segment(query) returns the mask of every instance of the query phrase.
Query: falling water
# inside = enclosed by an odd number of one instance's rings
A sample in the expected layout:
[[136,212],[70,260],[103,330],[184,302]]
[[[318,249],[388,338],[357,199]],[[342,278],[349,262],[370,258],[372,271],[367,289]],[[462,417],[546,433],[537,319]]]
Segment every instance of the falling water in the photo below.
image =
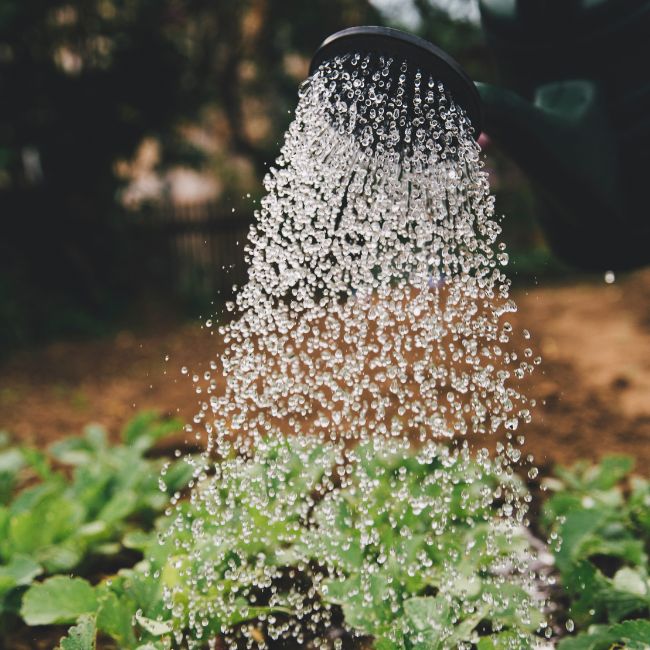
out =
[[[206,452],[196,467],[191,498],[194,518],[177,517],[178,545],[192,560],[178,567],[179,585],[166,593],[179,630],[192,629],[199,639],[212,620],[220,620],[220,632],[235,645],[243,634],[249,646],[263,643],[242,621],[261,615],[268,638],[300,638],[309,629],[315,639],[333,614],[319,603],[318,594],[336,589],[334,582],[348,575],[340,553],[351,545],[334,526],[344,487],[355,491],[362,526],[353,534],[366,556],[356,587],[360,599],[372,600],[373,577],[382,563],[394,563],[405,581],[426,570],[427,558],[398,555],[373,535],[371,514],[383,511],[362,458],[394,458],[417,453],[419,466],[430,468],[415,499],[409,491],[410,469],[397,476],[394,489],[409,512],[424,513],[432,548],[438,528],[462,531],[481,522],[496,541],[525,523],[526,503],[513,478],[515,467],[524,463],[522,433],[534,402],[526,398],[521,383],[539,361],[526,342],[518,347],[508,315],[516,310],[503,269],[508,261],[471,123],[441,83],[400,61],[381,56],[356,54],[327,61],[302,86],[297,110],[278,159],[265,178],[266,194],[251,231],[246,252],[250,278],[228,306],[234,318],[221,328],[227,351],[195,385],[204,400],[190,430],[205,440]],[[528,564],[514,552],[486,560],[485,574],[501,585],[506,580],[524,584],[529,577]],[[459,558],[444,562],[437,593],[452,593],[457,621],[476,612],[476,604],[458,592]],[[449,509],[459,482],[466,482],[463,521],[456,521]],[[399,584],[392,584],[381,598],[396,613],[401,606]],[[237,534],[251,552],[229,559],[229,536]],[[524,619],[538,604],[532,600],[515,604]],[[407,540],[413,532],[396,514],[395,526]],[[266,543],[279,545],[276,558],[259,551]],[[298,567],[299,578],[287,583],[286,566]],[[260,593],[266,591],[269,610],[255,608]],[[485,506],[498,499],[498,514],[488,517]],[[300,544],[293,544],[299,527],[309,529]],[[496,483],[471,475],[477,466]],[[453,630],[441,630],[442,643],[451,643]],[[282,545],[292,548],[292,557],[282,558]],[[240,586],[234,591],[224,585],[225,577]],[[313,567],[315,553],[327,566]],[[265,518],[261,528],[253,513],[261,512]],[[296,485],[303,497],[296,502]]]

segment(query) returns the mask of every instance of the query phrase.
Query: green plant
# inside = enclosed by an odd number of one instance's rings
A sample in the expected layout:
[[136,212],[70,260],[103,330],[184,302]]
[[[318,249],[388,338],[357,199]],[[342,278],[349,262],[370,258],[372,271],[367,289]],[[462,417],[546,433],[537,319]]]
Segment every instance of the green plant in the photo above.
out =
[[69,631],[67,639],[61,641],[62,650],[69,648],[88,650],[95,647],[97,633],[103,633],[124,649],[160,649],[169,647],[171,627],[169,622],[161,620],[166,612],[162,596],[162,584],[149,572],[149,563],[143,562],[130,569],[125,569],[93,586],[85,579],[66,576],[54,576],[32,586],[25,594],[20,614],[28,625],[76,624]]
[[547,485],[554,493],[544,504],[543,521],[552,538],[561,540],[555,547],[555,557],[564,590],[570,602],[567,614],[579,633],[576,637],[568,637],[560,643],[561,650],[605,650],[611,647],[650,648],[650,588],[648,554],[650,546],[650,483],[645,479],[631,475],[633,460],[623,456],[607,456],[597,466],[582,461],[571,468],[556,468],[557,478],[548,480]]
[[[341,622],[352,636],[367,637],[378,650],[429,650],[455,647],[494,650],[535,647],[542,618],[522,576],[531,550],[524,532],[503,523],[527,494],[520,481],[484,455],[432,445],[416,453],[400,445],[365,444],[353,450],[332,449],[307,438],[271,439],[250,459],[233,456],[212,464],[174,462],[160,475],[164,461],[145,458],[153,442],[178,427],[143,413],[123,431],[121,445],[111,446],[95,427],[83,437],[54,445],[47,454],[10,447],[0,438],[0,485],[4,485],[0,577],[4,617],[19,614],[28,625],[72,625],[60,650],[91,650],[106,637],[123,650],[165,650],[184,642],[197,648],[211,637],[244,635],[250,644],[268,643],[283,630],[301,630],[306,640]],[[559,614],[574,623],[577,633],[560,640],[559,650],[647,650],[650,643],[648,552],[650,541],[650,483],[631,474],[632,462],[624,457],[607,457],[598,465],[581,463],[546,481],[552,493],[543,506],[541,521],[551,539],[567,609]],[[48,499],[57,514],[56,534],[37,531],[35,518],[15,519],[22,512],[46,514],[39,504]],[[28,553],[18,553],[10,542],[23,525],[35,537]],[[89,560],[108,554],[128,567],[97,573]],[[161,517],[162,510],[190,480],[194,490]],[[309,622],[314,611],[321,616],[320,626]],[[511,563],[523,561],[518,574]],[[38,475],[38,483],[21,486]]]
[[[526,539],[517,531],[508,531],[497,523],[505,505],[492,504],[499,470],[484,459],[473,462],[466,451],[455,454],[436,446],[418,454],[402,449],[384,449],[369,444],[347,454],[356,467],[351,479],[342,481],[342,457],[313,441],[295,438],[272,440],[251,460],[235,457],[219,462],[215,475],[199,474],[191,498],[180,502],[172,514],[158,519],[155,531],[147,534],[135,530],[123,537],[123,545],[141,551],[144,560],[94,585],[79,578],[56,576],[31,586],[23,598],[21,613],[27,624],[76,624],[61,647],[92,648],[97,632],[110,636],[122,649],[165,648],[183,636],[191,646],[221,634],[244,634],[252,642],[272,638],[288,625],[301,624],[305,635],[318,635],[318,626],[309,626],[309,611],[320,611],[324,623],[335,619],[339,608],[352,635],[373,637],[377,649],[465,647],[480,641],[480,649],[532,647],[541,616],[531,611],[532,599],[514,578],[498,578],[492,568],[516,551],[529,552]],[[501,485],[519,495],[523,487],[514,479],[501,479]],[[410,576],[405,567],[422,567]],[[372,594],[371,602],[363,601],[363,592]],[[358,588],[368,579],[367,590]]]
[[166,471],[162,492],[159,483],[160,472],[165,461],[146,458],[145,454],[157,440],[179,430],[178,421],[162,421],[154,413],[142,413],[128,424],[122,433],[122,445],[109,446],[104,430],[96,426],[87,427],[84,437],[65,440],[50,447],[47,453],[24,447],[6,447],[0,454],[0,483],[3,487],[0,508],[0,621],[18,613],[24,590],[37,576],[74,572],[90,574],[101,569],[101,558],[118,558],[128,546],[123,542],[132,531],[151,528],[155,518],[169,502],[169,496],[186,486],[193,470],[184,462],[176,462]]
[[[379,648],[447,647],[477,639],[479,623],[488,631],[483,647],[525,647],[542,619],[530,611],[531,597],[512,581],[496,580],[489,570],[496,560],[510,557],[514,546],[528,551],[524,537],[489,530],[497,512],[491,507],[496,478],[485,471],[487,467],[437,449],[417,456],[410,452],[359,447],[353,457],[356,468],[352,481],[337,489],[332,477],[338,475],[330,453],[313,442],[291,440],[272,443],[254,464],[237,459],[222,463],[214,489],[215,479],[207,479],[198,499],[183,506],[184,523],[179,527],[177,518],[166,543],[178,550],[158,553],[163,586],[172,596],[168,604],[178,612],[173,621],[176,630],[209,636],[273,614],[286,623],[298,617],[305,604],[299,591],[315,587],[322,610],[331,612],[335,605],[342,608],[346,626],[356,635],[372,636]],[[424,505],[447,500],[449,505],[436,513]],[[422,563],[422,571],[409,577],[406,568]],[[266,577],[267,589],[260,592],[260,573]],[[192,625],[193,619],[209,621],[206,625]],[[370,481],[375,489],[364,491]]]
[[[526,538],[519,529],[514,530],[499,516],[512,511],[516,495],[523,496],[523,487],[515,477],[499,476],[500,468],[483,456],[474,461],[466,448],[451,453],[445,446],[431,445],[416,453],[399,448],[385,449],[371,443],[358,447],[354,454],[356,468],[345,490],[329,492],[315,508],[314,525],[303,537],[305,555],[327,566],[327,577],[319,589],[324,600],[342,607],[346,623],[358,632],[372,636],[378,649],[464,647],[477,642],[482,628],[482,647],[527,647],[533,643],[532,634],[542,622],[542,616],[514,572],[506,579],[495,572],[496,565],[533,554]],[[495,493],[507,496],[501,508],[494,503]]]

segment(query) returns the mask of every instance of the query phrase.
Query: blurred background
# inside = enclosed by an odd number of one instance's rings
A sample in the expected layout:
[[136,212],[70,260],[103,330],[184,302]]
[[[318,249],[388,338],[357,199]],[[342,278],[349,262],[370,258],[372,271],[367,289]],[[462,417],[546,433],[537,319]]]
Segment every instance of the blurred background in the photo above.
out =
[[[69,2],[3,0],[0,12],[0,78],[3,100],[0,110],[0,208],[4,225],[0,256],[0,343],[5,349],[54,339],[100,335],[124,323],[149,324],[163,316],[193,315],[224,297],[245,277],[241,251],[267,165],[274,160],[296,103],[298,84],[307,76],[310,57],[320,42],[333,31],[356,24],[393,24],[417,32],[450,51],[477,79],[491,77],[489,59],[469,2],[450,3],[459,22],[429,1],[343,0],[309,2],[261,0],[81,0]],[[494,189],[509,194],[509,236],[523,254],[538,255],[543,245],[530,218],[523,178],[504,166]]]
[[[389,25],[415,32],[449,51],[475,79],[491,82],[499,80],[479,25],[477,5],[468,0],[0,0],[0,346],[0,426],[19,438],[39,443],[76,432],[81,425],[95,419],[115,430],[139,408],[149,407],[190,417],[197,403],[190,376],[180,375],[181,365],[200,373],[221,350],[215,325],[222,317],[222,305],[246,276],[242,250],[262,188],[263,174],[278,152],[314,49],[333,31],[359,24]],[[599,456],[607,447],[649,459],[650,405],[650,276],[643,269],[624,277],[582,274],[554,259],[536,222],[530,184],[513,163],[488,142],[487,162],[509,252],[520,326],[531,330],[546,362],[535,380],[539,409],[529,440],[549,463],[558,457]]]

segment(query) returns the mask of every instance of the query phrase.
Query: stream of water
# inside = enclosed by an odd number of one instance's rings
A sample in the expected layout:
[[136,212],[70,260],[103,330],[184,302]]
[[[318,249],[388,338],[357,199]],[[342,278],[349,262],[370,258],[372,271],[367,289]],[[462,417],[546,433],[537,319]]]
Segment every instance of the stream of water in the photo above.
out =
[[[417,512],[430,511],[433,541],[436,527],[474,526],[474,515],[489,502],[499,501],[498,515],[487,521],[489,535],[506,537],[525,523],[527,504],[512,480],[516,467],[529,471],[522,435],[535,403],[524,395],[525,380],[539,361],[529,344],[527,331],[516,332],[508,318],[516,309],[504,269],[509,262],[472,125],[441,84],[402,62],[377,56],[352,55],[328,61],[301,87],[298,107],[277,161],[264,180],[266,190],[246,247],[249,278],[228,307],[233,319],[220,328],[228,349],[195,384],[203,402],[190,430],[205,441],[207,451],[197,463],[192,500],[205,514],[206,522],[177,522],[186,532],[194,568],[180,573],[192,596],[181,606],[168,594],[179,628],[203,629],[214,616],[230,621],[238,607],[255,607],[255,591],[271,588],[278,569],[263,557],[231,572],[243,586],[236,592],[216,589],[214,550],[227,547],[227,522],[244,503],[267,512],[269,526],[289,526],[291,512],[308,522],[316,500],[325,498],[318,529],[337,518],[339,490],[353,487],[362,512],[378,513],[371,478],[356,468],[369,449],[377,457],[420,451],[420,463],[438,462],[454,471],[433,473],[436,491],[415,496],[405,489],[401,499]],[[295,588],[283,597],[299,615],[265,622],[267,633],[276,639],[298,637],[306,629],[322,629],[331,612],[319,607],[313,593]],[[407,577],[424,570],[423,557],[398,557],[373,536],[371,522],[359,532],[362,547],[375,549],[360,571],[359,596],[371,600],[376,565],[395,562]],[[450,506],[459,475],[469,477],[477,465],[496,476],[496,485],[463,496],[470,501],[464,522],[455,521]],[[315,585],[342,570],[330,538],[322,532],[309,543],[332,562],[318,573],[305,558],[293,558]],[[508,562],[486,563],[485,575],[523,585],[533,579],[528,566],[514,550]],[[254,633],[224,624],[222,632],[235,643],[260,644]],[[272,499],[251,472],[262,458],[274,484]],[[437,589],[458,595],[458,562],[453,564]],[[330,478],[319,497],[305,477],[318,474]],[[476,604],[462,596],[456,619],[476,614]],[[390,587],[383,599],[396,611],[400,608],[399,589]],[[295,490],[284,490],[287,481],[306,483],[301,503],[295,503]],[[524,618],[541,605],[532,599],[515,604]],[[297,473],[287,452],[286,440],[303,468]],[[407,475],[394,485],[409,484]]]

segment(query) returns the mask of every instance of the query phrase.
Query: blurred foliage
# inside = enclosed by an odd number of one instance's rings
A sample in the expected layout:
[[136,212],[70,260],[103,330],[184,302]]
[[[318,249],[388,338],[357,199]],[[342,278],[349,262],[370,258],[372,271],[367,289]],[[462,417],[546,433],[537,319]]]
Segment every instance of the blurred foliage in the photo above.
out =
[[[153,459],[146,456],[157,442],[179,431],[181,426],[177,420],[162,420],[155,413],[141,412],[122,431],[120,444],[110,445],[106,432],[97,425],[87,427],[84,436],[62,440],[43,452],[29,447],[10,446],[7,438],[0,438],[0,644],[3,632],[13,627],[25,587],[39,576],[75,572],[90,575],[113,562],[120,564],[129,561],[127,538],[151,529],[172,495],[186,486],[192,475],[192,468],[183,460],[169,462],[161,458]],[[34,608],[34,618],[43,621],[47,613],[37,604]],[[73,601],[66,599],[65,607],[74,607]],[[165,466],[164,479],[159,475]]]
[[[0,641],[11,647],[22,622],[31,627],[30,638],[58,640],[56,625],[74,625],[59,647],[93,650],[98,633],[113,639],[120,649],[161,650],[172,647],[172,634],[184,633],[190,647],[199,647],[201,640],[220,635],[226,627],[260,632],[246,647],[288,647],[269,632],[271,615],[301,622],[303,595],[318,599],[325,611],[341,606],[341,612],[319,626],[324,634],[345,620],[343,648],[358,647],[351,636],[374,637],[373,647],[389,650],[466,646],[482,637],[480,648],[531,648],[541,616],[535,612],[526,620],[530,597],[516,584],[490,572],[515,550],[529,552],[528,539],[519,529],[508,536],[487,534],[485,521],[496,521],[503,513],[491,497],[499,468],[491,463],[471,461],[434,444],[419,453],[364,445],[356,449],[357,476],[347,487],[334,491],[335,452],[310,438],[271,440],[253,462],[235,456],[221,460],[218,477],[190,472],[193,466],[182,460],[170,461],[160,474],[162,460],[146,458],[151,446],[179,426],[142,412],[124,429],[120,444],[112,447],[98,427],[89,428],[84,437],[63,440],[43,455],[10,446],[0,453],[0,468],[15,482],[0,508],[0,530],[7,538],[0,546]],[[423,559],[422,571],[411,575],[394,559],[401,554]],[[450,504],[446,514],[421,505],[425,494]],[[193,475],[194,495],[214,489],[213,497],[188,499],[184,488]],[[371,602],[359,597],[359,584],[370,575]],[[309,567],[326,568],[328,579],[319,580]],[[389,553],[387,561],[378,564],[379,541]],[[308,642],[315,632],[306,624],[300,628]],[[371,480],[373,488],[364,498],[360,485]],[[51,459],[73,472],[54,471]],[[463,595],[472,601],[466,611],[459,606]],[[10,456],[23,458],[22,465],[15,468]],[[417,505],[404,498],[405,493],[417,498]],[[39,477],[29,484],[24,472]],[[435,522],[435,545],[429,534]],[[166,509],[170,496],[177,507]],[[13,544],[21,534],[22,549]]]
[[[531,611],[529,621],[512,604],[525,605],[531,598],[499,573],[492,577],[487,565],[514,552],[523,560],[530,557],[532,538],[520,528],[507,538],[485,535],[485,521],[503,516],[503,502],[492,501],[499,465],[476,460],[458,462],[445,448],[434,445],[418,452],[362,445],[353,452],[357,473],[344,489],[334,490],[336,454],[312,439],[274,440],[251,462],[235,456],[221,460],[218,480],[211,473],[196,476],[197,463],[153,457],[154,445],[179,429],[179,423],[142,412],[123,429],[119,443],[112,445],[100,427],[88,427],[84,436],[62,440],[43,452],[11,445],[8,436],[0,434],[0,642],[11,648],[29,625],[29,639],[57,641],[64,632],[56,625],[74,625],[59,647],[91,650],[110,637],[118,647],[137,650],[170,648],[172,634],[181,631],[196,641],[197,620],[206,620],[203,638],[221,633],[223,625],[257,630],[258,640],[267,634],[266,616],[295,616],[295,595],[306,589],[327,608],[340,607],[331,622],[340,633],[342,622],[381,649],[465,647],[484,649],[541,647],[533,632],[541,622],[540,612]],[[553,603],[550,611],[561,650],[647,650],[650,633],[650,481],[632,473],[634,461],[626,456],[605,456],[598,464],[582,461],[569,468],[559,467],[542,482],[549,494],[532,511],[532,529],[546,532],[554,559],[553,581],[540,583]],[[422,559],[422,571],[405,573],[395,556]],[[219,487],[208,498],[188,499],[186,486],[194,484],[195,493],[207,495],[216,479]],[[421,504],[423,495],[449,505],[444,513]],[[370,580],[372,600],[359,597],[361,580]],[[457,599],[462,594],[476,607],[462,614]],[[328,571],[325,580],[316,580],[310,567]],[[379,563],[379,542],[391,552]],[[269,584],[261,590],[256,581],[262,571]],[[523,484],[513,477],[513,488],[525,495]],[[452,636],[440,640],[441,622]],[[235,604],[222,610],[218,603]]]
[[[133,214],[126,214],[118,199],[144,141],[157,143],[152,172],[160,174],[179,165],[204,167],[219,184],[219,201],[229,213],[233,205],[241,215],[252,211],[247,194],[258,197],[265,168],[274,158],[296,102],[297,87],[307,74],[309,59],[317,45],[330,33],[351,25],[387,23],[375,0],[228,0],[3,0],[0,6],[0,214],[4,222],[0,248],[0,349],[51,338],[103,334],[134,305],[141,305],[152,290],[147,249],[154,246],[146,232],[133,232]],[[400,12],[391,12],[391,24],[416,31],[449,51],[478,79],[493,80],[480,28],[467,22],[456,23],[426,0],[413,0],[410,25],[400,21]],[[521,198],[499,204],[500,210],[509,211]],[[525,219],[517,232],[531,231]],[[514,179],[516,195],[521,177]]]
[[[198,152],[183,139],[178,127],[198,118],[207,106],[218,106],[227,122],[229,152],[251,159],[259,175],[277,147],[278,137],[288,122],[287,110],[293,106],[298,80],[287,71],[286,59],[295,53],[306,58],[327,33],[359,22],[378,22],[378,15],[365,0],[314,0],[307,11],[299,0],[273,2],[262,0],[4,0],[0,5],[0,210],[4,223],[0,252],[0,346],[65,334],[99,331],[138,290],[138,258],[115,198],[120,186],[115,163],[131,158],[144,137],[155,137],[163,144],[160,165],[196,161]],[[246,130],[244,101],[254,95],[273,126],[261,141],[254,141]]]
[[556,476],[545,481],[552,494],[543,507],[542,522],[555,544],[555,562],[561,578],[564,599],[569,601],[565,614],[570,623],[566,628],[577,633],[560,642],[559,650],[607,650],[611,648],[645,649],[650,638],[650,582],[648,553],[650,549],[650,483],[647,479],[632,475],[634,461],[630,456],[605,456],[597,466],[583,460],[570,468],[560,467],[555,469]]

